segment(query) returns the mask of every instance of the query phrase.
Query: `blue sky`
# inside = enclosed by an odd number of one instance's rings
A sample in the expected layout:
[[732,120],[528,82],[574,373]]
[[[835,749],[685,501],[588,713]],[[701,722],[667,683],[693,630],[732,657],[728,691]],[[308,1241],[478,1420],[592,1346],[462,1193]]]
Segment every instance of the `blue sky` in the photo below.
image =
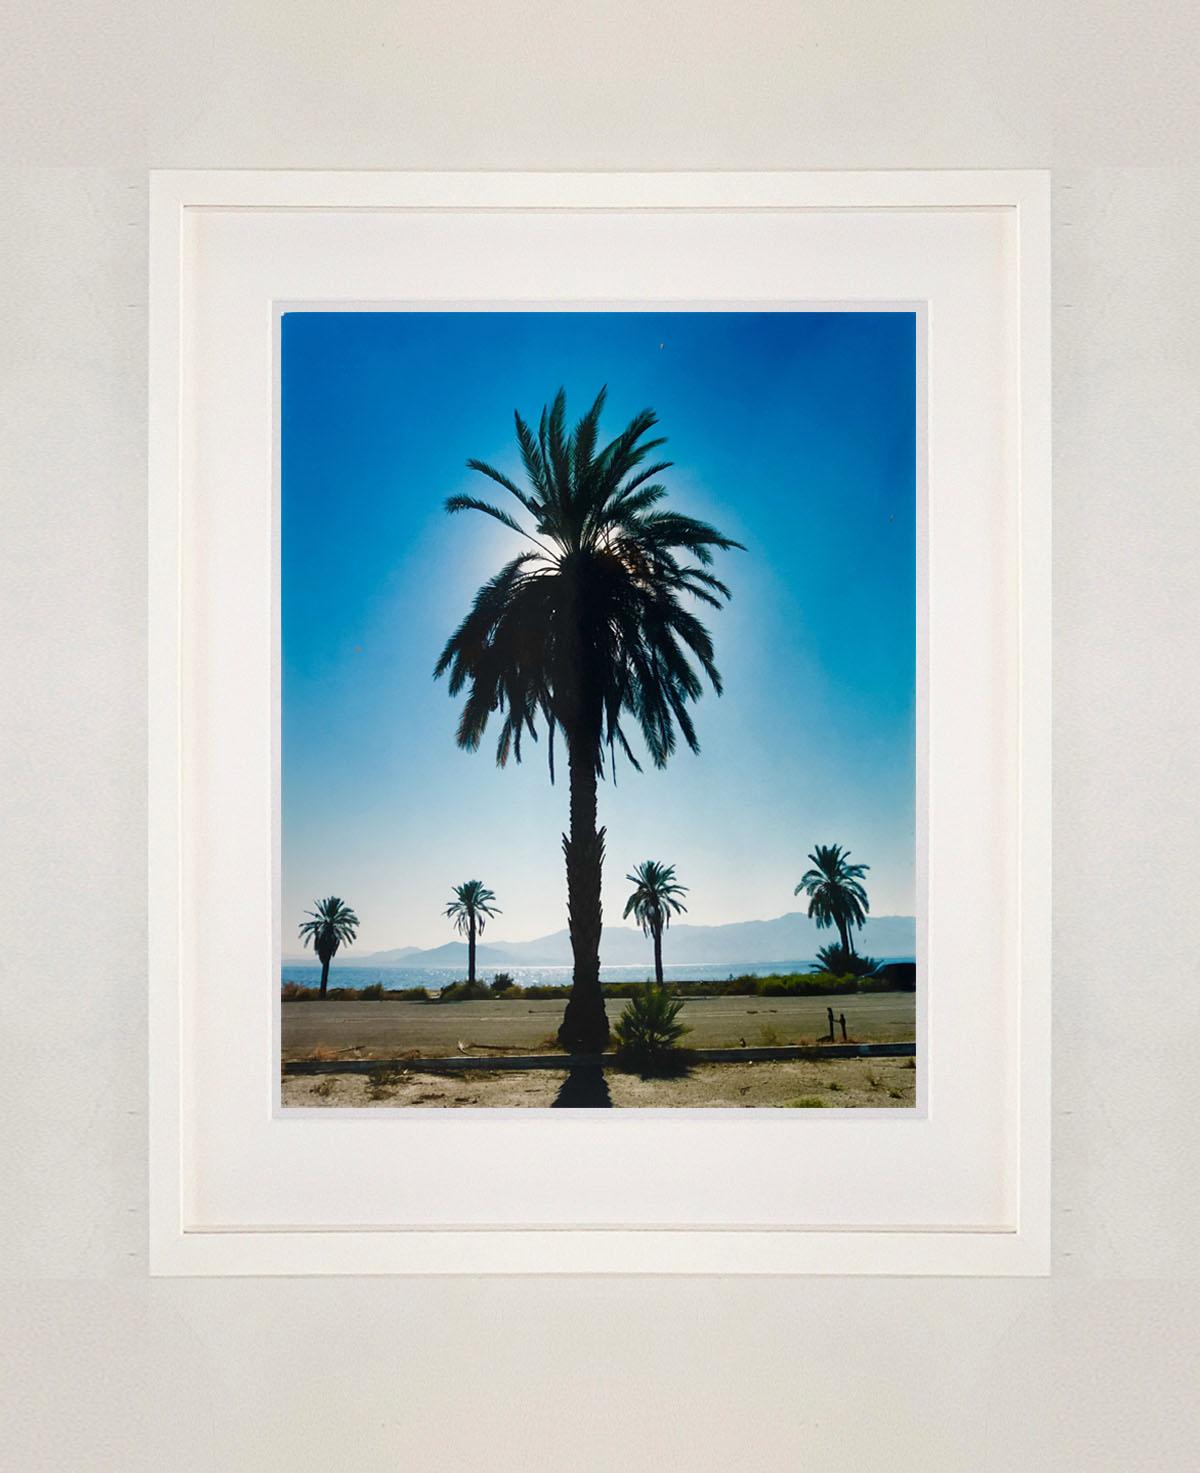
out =
[[512,410],[533,419],[562,384],[572,422],[608,384],[604,430],[614,434],[645,405],[659,413],[673,506],[714,523],[748,549],[717,556],[734,598],[724,611],[700,610],[714,637],[726,695],[706,693],[694,711],[702,753],[680,752],[663,771],[618,766],[617,782],[600,785],[601,822],[608,826],[604,919],[619,923],[633,864],[650,857],[675,863],[697,925],[770,917],[801,907],[792,892],[814,842],[842,842],[864,863],[874,914],[914,913],[915,325],[911,313],[656,312],[287,313],[282,334],[283,917],[285,950],[313,896],[338,893],[360,914],[359,953],[400,945],[436,945],[452,937],[442,913],[454,882],[483,878],[503,909],[488,936],[522,940],[565,927],[565,886],[559,836],[566,823],[566,781],[549,785],[543,738],[517,767],[496,768],[493,741],[472,755],[454,745],[458,705],[431,670],[479,585],[517,550],[517,535],[477,513],[445,514],[445,497],[466,489],[490,498],[490,484],[464,467],[468,456],[488,460],[520,479]]

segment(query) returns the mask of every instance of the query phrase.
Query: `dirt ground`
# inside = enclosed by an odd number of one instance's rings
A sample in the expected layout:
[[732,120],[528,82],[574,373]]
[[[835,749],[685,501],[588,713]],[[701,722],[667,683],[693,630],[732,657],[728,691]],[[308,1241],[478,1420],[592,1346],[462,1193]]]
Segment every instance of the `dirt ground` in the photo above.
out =
[[793,1060],[696,1066],[683,1078],[646,1080],[612,1069],[582,1068],[572,1071],[466,1071],[450,1075],[424,1074],[411,1067],[379,1085],[358,1074],[283,1077],[282,1094],[284,1107],[573,1107],[728,1108],[732,1107],[873,1108],[912,1108],[915,1104],[917,1073],[912,1059]]
[[[425,1057],[444,1057],[464,1053],[510,1050],[524,1054],[551,1045],[565,1005],[560,998],[437,1004],[387,1001],[311,1001],[282,1003],[282,1055],[285,1060],[316,1058],[394,1059],[412,1051]],[[908,1040],[915,1038],[915,994],[907,991],[813,999],[733,996],[686,1000],[679,1019],[690,1029],[684,1043],[692,1047],[753,1046],[811,1043],[828,1031],[827,1006],[846,1017],[849,1040],[876,1042]],[[627,1004],[623,999],[608,999],[609,1022],[615,1023]]]

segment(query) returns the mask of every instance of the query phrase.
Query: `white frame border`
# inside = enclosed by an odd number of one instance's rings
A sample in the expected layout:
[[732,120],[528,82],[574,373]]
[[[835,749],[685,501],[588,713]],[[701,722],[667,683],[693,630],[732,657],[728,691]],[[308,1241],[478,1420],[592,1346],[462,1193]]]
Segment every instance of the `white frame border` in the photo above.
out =
[[[1032,1275],[1049,1272],[1050,1174],[1050,349],[1049,178],[1045,172],[491,174],[163,171],[151,174],[149,632],[150,1260],[152,1274],[511,1273],[961,1274]],[[180,901],[180,565],[182,222],[187,209],[376,210],[436,209],[925,210],[1012,210],[1017,225],[1019,294],[1019,834],[1019,1214],[1016,1229],[951,1231],[919,1227],[889,1230],[583,1228],[185,1230],[182,1211],[181,1142],[185,1121],[181,1092]]]

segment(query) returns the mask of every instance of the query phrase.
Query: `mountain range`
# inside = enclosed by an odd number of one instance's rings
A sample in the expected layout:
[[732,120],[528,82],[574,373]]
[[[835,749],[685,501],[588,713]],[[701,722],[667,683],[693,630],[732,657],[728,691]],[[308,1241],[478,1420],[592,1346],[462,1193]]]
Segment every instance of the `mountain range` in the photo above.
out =
[[[819,947],[837,939],[835,931],[819,931],[804,912],[793,912],[768,920],[739,922],[716,926],[673,924],[664,939],[665,960],[671,965],[758,964],[812,960]],[[572,957],[568,931],[562,930],[527,942],[480,942],[477,947],[477,967],[570,965]],[[466,967],[468,949],[465,942],[452,941],[433,948],[402,947],[369,953],[338,952],[338,966]],[[915,919],[906,915],[870,917],[854,941],[859,952],[881,959],[912,958],[915,954]],[[600,955],[605,966],[646,964],[650,956],[650,944],[639,929],[621,926],[605,926]],[[287,963],[313,962],[312,954],[285,957]]]

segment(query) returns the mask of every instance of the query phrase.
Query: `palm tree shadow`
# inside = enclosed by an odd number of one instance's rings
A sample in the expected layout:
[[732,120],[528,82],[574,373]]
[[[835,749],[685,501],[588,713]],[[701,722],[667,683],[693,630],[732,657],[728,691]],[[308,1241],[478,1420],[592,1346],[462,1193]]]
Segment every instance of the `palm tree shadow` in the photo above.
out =
[[569,1069],[567,1075],[551,1107],[556,1108],[612,1108],[612,1101],[603,1068],[596,1066],[576,1066]]

